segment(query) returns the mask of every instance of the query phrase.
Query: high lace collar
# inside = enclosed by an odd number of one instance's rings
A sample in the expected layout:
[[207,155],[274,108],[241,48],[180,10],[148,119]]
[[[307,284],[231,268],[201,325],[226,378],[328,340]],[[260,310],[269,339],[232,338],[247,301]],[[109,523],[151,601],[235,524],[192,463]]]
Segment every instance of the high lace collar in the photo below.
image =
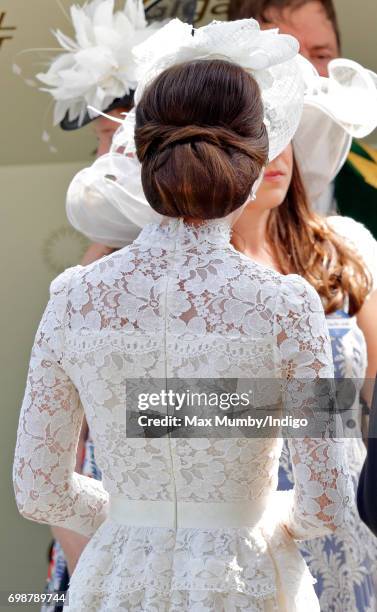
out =
[[196,246],[212,245],[213,246],[230,246],[231,232],[231,228],[228,222],[223,219],[217,219],[206,221],[198,225],[194,225],[186,222],[181,218],[172,218],[166,217],[160,223],[150,224],[144,227],[136,241],[139,244],[146,244],[156,246],[160,246],[168,250],[174,250]]

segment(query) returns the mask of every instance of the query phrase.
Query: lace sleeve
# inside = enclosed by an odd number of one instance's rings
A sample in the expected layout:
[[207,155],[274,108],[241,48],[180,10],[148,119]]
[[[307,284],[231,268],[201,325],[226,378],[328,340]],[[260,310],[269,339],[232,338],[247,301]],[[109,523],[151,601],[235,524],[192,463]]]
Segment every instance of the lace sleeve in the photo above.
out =
[[[292,275],[287,277],[278,300],[279,305],[275,315],[277,339],[280,358],[285,409],[289,412],[293,411],[296,416],[304,413],[309,419],[319,416],[319,408],[318,379],[325,378],[324,387],[327,399],[331,400],[334,396],[332,351],[325,316],[319,296],[309,284],[298,276]],[[308,437],[295,438],[291,436],[288,441],[291,457],[294,480],[294,490],[287,496],[286,515],[284,521],[285,526],[295,539],[306,539],[318,536],[334,530],[344,522],[346,509],[351,499],[351,491],[347,467],[344,441],[330,437],[329,433],[325,433],[318,438]]]
[[75,268],[71,268],[54,280],[50,289],[50,298],[37,332],[31,356],[26,389],[20,414],[13,470],[13,482],[18,509],[24,517],[34,521],[67,528],[90,537],[107,516],[108,495],[100,481],[75,473],[76,453],[83,416],[83,411],[76,388],[64,370],[63,362],[64,330],[64,319],[66,308],[66,292],[67,282]]

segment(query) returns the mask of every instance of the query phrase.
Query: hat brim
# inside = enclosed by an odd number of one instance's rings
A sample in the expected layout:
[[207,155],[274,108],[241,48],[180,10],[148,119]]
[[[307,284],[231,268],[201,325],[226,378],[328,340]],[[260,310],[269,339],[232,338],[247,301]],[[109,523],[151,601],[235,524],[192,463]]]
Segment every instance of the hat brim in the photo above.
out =
[[352,143],[352,136],[327,113],[321,108],[307,104],[304,109],[299,126],[293,140],[293,147],[296,161],[298,165],[308,198],[315,209],[316,203],[340,171],[347,159]]
[[[80,121],[79,118],[72,120],[69,119],[69,113],[68,111],[64,118],[60,123],[60,127],[65,131],[74,131],[79,129],[87,125],[93,121],[98,118],[98,115],[92,116],[87,112],[83,120]],[[108,113],[116,109],[123,108],[128,110],[133,107],[134,99],[134,90],[131,93],[124,96],[113,101],[110,106],[106,108],[103,112]]]
[[72,226],[92,241],[102,243],[115,248],[121,248],[135,240],[142,228],[149,223],[158,222],[163,218],[154,211],[147,201],[143,191],[141,179],[141,166],[137,158],[133,158],[118,154],[105,154],[97,159],[92,166],[81,171],[73,179],[68,189],[66,203],[66,211],[68,219]]
[[338,58],[329,62],[329,78],[321,77],[313,89],[306,94],[303,114],[293,141],[295,155],[309,199],[314,207],[344,165],[352,145],[352,139],[365,137],[373,131],[377,124],[377,76],[352,60]]

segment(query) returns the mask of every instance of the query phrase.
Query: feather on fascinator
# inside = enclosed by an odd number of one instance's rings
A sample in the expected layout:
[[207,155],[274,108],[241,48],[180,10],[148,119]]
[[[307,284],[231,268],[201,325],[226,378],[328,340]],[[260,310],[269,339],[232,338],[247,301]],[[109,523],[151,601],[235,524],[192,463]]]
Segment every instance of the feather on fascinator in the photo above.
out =
[[58,29],[54,34],[63,52],[54,58],[47,72],[37,74],[37,78],[46,86],[40,89],[49,93],[55,99],[54,125],[60,124],[65,129],[76,129],[91,121],[96,115],[88,112],[88,106],[93,106],[99,110],[111,110],[115,100],[117,106],[129,106],[132,100],[132,94],[137,84],[135,59],[132,52],[133,47],[144,41],[154,33],[161,25],[148,25],[146,19],[142,0],[126,0],[123,10],[114,12],[114,0],[95,0],[82,6],[72,5],[70,12],[75,35],[72,39]]

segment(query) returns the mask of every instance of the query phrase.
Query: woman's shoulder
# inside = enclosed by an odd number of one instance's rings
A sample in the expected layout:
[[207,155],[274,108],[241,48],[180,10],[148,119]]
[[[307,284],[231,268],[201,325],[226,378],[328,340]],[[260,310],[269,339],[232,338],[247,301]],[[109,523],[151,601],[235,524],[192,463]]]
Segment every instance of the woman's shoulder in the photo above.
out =
[[336,215],[327,218],[327,223],[337,234],[346,239],[347,245],[353,249],[362,259],[372,275],[374,289],[377,288],[377,241],[367,227],[353,218]]
[[332,229],[338,233],[346,238],[358,240],[359,238],[366,237],[370,239],[375,240],[374,239],[371,233],[367,228],[367,227],[360,222],[350,217],[339,215],[331,215],[326,218],[326,221]]
[[331,228],[338,234],[349,241],[353,247],[363,255],[375,251],[377,248],[377,242],[376,240],[370,231],[364,224],[349,217],[337,215],[327,217],[326,221]]
[[304,302],[311,302],[319,306],[322,311],[322,305],[318,294],[311,284],[306,279],[296,273],[284,274],[262,263],[252,260],[248,257],[240,253],[236,253],[244,264],[252,278],[262,285],[266,283],[267,293],[273,292],[276,298],[286,302],[298,305]]
[[314,287],[304,278],[302,276],[295,274],[287,274],[289,275],[282,276],[280,294],[282,299],[295,313],[311,311],[309,312],[323,312],[323,307],[321,299]]
[[68,268],[53,280],[49,288],[55,292],[59,292],[64,288],[73,289],[79,285],[92,284],[98,281],[109,279],[106,273],[110,268],[113,273],[109,278],[114,276],[118,267],[120,272],[126,255],[129,254],[132,244],[120,249],[114,249],[103,246],[103,254],[89,263],[81,264]]
[[323,306],[320,298],[317,292],[311,284],[304,278],[297,274],[283,274],[271,268],[257,262],[248,260],[249,266],[251,273],[258,283],[266,286],[262,293],[267,296],[271,307],[275,301],[275,312],[282,314],[295,313],[295,317],[306,312],[323,312]]
[[85,268],[81,265],[77,265],[68,268],[59,274],[50,284],[50,297],[66,292],[68,288],[74,277],[76,277],[79,272]]

